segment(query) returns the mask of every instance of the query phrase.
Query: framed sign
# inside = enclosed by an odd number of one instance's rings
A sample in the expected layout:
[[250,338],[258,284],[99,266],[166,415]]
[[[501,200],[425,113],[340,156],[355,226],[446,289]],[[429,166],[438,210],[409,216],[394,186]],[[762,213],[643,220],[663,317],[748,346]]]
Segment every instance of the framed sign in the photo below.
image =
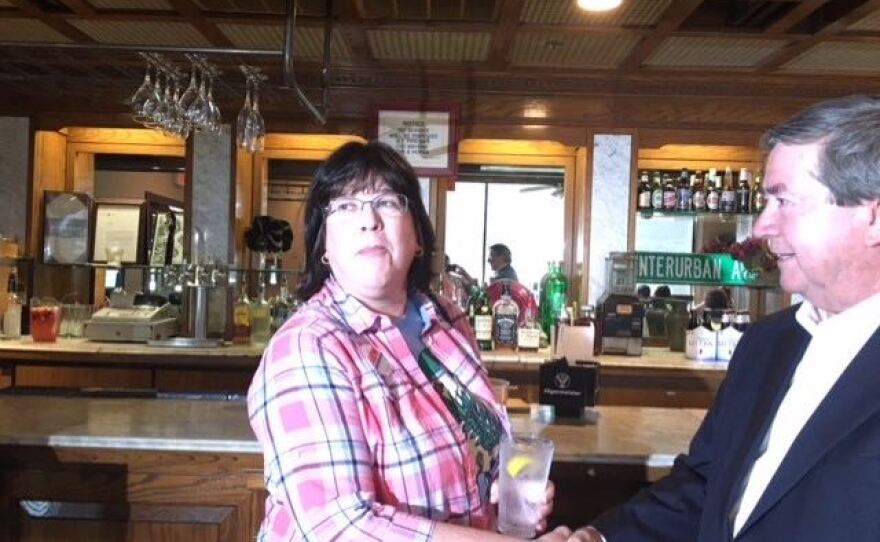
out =
[[141,203],[113,200],[95,202],[95,231],[92,258],[93,262],[137,263],[138,259],[141,235]]
[[146,241],[144,245],[144,259],[149,265],[158,266],[183,263],[184,213],[183,203],[172,199],[149,192],[145,192],[145,213]]
[[377,115],[377,139],[393,147],[405,157],[419,175],[432,177],[447,176],[457,176],[457,164],[458,130],[460,111],[460,104],[446,103],[429,103],[419,104],[396,103],[378,106]]
[[43,261],[47,263],[61,263],[68,264],[87,263],[91,238],[93,202],[87,194],[74,192],[45,191],[43,205]]

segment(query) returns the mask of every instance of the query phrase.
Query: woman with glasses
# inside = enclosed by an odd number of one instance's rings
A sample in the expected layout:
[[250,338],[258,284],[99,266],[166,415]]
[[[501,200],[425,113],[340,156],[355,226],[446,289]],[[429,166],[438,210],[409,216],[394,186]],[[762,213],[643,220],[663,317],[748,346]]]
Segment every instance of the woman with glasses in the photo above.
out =
[[[401,156],[383,143],[349,143],[341,147],[318,168],[306,205],[306,271],[298,294],[308,302],[272,337],[250,387],[248,399],[250,422],[264,450],[266,483],[269,493],[260,540],[479,540],[508,539],[493,532],[496,518],[489,500],[490,486],[497,475],[498,443],[510,428],[504,409],[496,402],[466,318],[458,308],[438,302],[429,290],[434,235],[420,196],[416,174]],[[542,528],[552,502],[552,485],[548,487],[538,527]]]

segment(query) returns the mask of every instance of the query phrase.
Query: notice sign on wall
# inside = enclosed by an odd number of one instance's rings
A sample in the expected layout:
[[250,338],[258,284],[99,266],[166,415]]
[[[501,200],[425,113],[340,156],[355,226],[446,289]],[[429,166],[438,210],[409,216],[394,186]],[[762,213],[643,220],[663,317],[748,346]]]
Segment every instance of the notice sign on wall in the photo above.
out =
[[424,108],[418,106],[410,107],[398,104],[394,106],[380,107],[378,111],[378,139],[394,148],[406,158],[420,176],[455,176],[457,169],[457,128],[459,107],[455,104],[424,104]]

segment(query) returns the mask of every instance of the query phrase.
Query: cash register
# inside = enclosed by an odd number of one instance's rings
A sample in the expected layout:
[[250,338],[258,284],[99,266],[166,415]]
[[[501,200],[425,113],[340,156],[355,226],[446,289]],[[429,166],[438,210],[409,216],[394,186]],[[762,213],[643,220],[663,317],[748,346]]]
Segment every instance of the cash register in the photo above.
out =
[[597,329],[599,336],[597,340],[597,353],[637,356],[642,354],[643,319],[645,314],[644,306],[634,293],[636,285],[636,255],[632,253],[624,253],[614,252],[606,260],[606,290],[597,300]]
[[84,337],[94,341],[125,342],[143,342],[167,339],[178,332],[177,308],[167,302],[147,304],[135,297],[131,304],[127,306],[112,306],[103,308],[95,312],[90,319],[84,323]]

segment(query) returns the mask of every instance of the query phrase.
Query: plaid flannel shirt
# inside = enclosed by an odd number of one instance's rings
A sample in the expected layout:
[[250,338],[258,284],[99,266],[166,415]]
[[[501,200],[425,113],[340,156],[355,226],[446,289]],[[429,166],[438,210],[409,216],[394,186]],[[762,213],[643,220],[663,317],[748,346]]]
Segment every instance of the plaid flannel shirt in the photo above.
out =
[[[437,520],[487,529],[495,528],[495,519],[491,507],[480,502],[473,452],[460,426],[417,363],[402,336],[389,317],[373,312],[345,291],[331,278],[271,339],[248,392],[249,420],[264,450],[265,480],[269,495],[259,540],[375,540],[384,542],[429,540]],[[509,421],[494,396],[485,370],[480,363],[473,334],[462,311],[444,304],[452,325],[438,316],[435,305],[426,297],[420,297],[420,313],[427,324],[421,335],[425,344],[468,389],[491,405],[509,433]]]

